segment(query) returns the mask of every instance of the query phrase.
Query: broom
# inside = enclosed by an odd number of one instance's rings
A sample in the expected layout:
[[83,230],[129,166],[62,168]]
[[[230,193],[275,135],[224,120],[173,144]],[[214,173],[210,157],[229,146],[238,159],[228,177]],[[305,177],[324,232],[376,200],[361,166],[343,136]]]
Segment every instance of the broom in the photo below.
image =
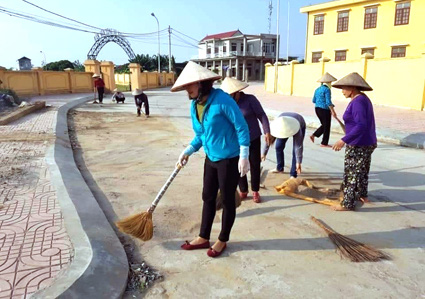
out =
[[345,128],[345,124],[337,117],[334,118],[338,121],[338,122],[344,133],[346,132]]
[[390,260],[390,256],[383,252],[374,248],[359,242],[344,236],[336,232],[328,226],[321,221],[312,216],[311,215],[311,219],[319,226],[324,229],[328,236],[340,252],[340,255],[351,260],[353,262],[376,262],[382,260]]
[[140,239],[146,241],[150,240],[153,236],[153,226],[152,215],[157,205],[165,193],[169,186],[177,175],[181,168],[180,166],[177,166],[172,173],[157,195],[155,199],[152,203],[149,209],[145,212],[139,213],[128,217],[120,221],[116,222],[116,224],[120,231]]

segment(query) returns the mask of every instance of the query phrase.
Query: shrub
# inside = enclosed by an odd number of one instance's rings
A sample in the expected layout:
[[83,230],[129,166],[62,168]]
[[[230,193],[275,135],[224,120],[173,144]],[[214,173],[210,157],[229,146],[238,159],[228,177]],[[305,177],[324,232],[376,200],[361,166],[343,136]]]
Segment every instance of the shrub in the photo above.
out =
[[0,94],[6,94],[12,96],[14,99],[15,103],[19,105],[22,101],[18,96],[14,90],[10,89],[0,89]]

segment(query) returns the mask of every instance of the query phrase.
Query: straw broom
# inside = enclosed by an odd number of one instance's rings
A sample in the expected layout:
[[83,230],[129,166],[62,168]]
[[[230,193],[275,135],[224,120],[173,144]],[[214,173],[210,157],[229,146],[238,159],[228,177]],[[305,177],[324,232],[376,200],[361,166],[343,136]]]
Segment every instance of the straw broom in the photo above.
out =
[[344,133],[346,132],[345,125],[338,117],[335,117],[335,118],[339,124]]
[[177,166],[166,182],[158,193],[155,199],[152,203],[149,209],[145,212],[139,213],[128,217],[120,221],[116,222],[116,224],[120,231],[140,239],[144,241],[149,241],[153,236],[153,224],[152,215],[157,205],[165,193],[169,186],[177,175],[181,168],[180,166]]
[[389,255],[381,251],[369,246],[344,236],[336,232],[328,226],[321,221],[312,216],[311,215],[311,219],[319,226],[324,229],[331,241],[332,241],[339,251],[341,256],[349,259],[353,262],[376,262],[382,260],[389,260],[391,259]]

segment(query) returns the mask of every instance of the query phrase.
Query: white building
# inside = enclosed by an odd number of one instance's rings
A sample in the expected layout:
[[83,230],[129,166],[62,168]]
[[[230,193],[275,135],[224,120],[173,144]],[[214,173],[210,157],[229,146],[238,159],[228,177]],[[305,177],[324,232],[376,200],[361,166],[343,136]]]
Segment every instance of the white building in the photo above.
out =
[[275,51],[276,47],[276,35],[269,34],[251,35],[246,35],[238,30],[234,31],[210,35],[208,35],[199,42],[199,53],[198,57],[192,60],[218,73],[223,77],[228,76],[234,77],[240,80],[245,80],[245,74],[248,80],[264,80],[264,64],[273,62],[276,55]]

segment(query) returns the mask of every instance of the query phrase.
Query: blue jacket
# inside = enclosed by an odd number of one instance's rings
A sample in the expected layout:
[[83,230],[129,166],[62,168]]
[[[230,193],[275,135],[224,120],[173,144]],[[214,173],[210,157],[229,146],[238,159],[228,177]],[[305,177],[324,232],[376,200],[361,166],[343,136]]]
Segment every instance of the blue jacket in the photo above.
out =
[[214,162],[239,156],[240,152],[240,145],[249,147],[250,141],[249,128],[236,102],[226,93],[219,89],[213,88],[207,100],[202,117],[202,124],[197,118],[196,104],[193,100],[191,107],[191,112],[192,124],[195,135],[191,143],[196,152],[203,146],[206,154],[209,159]]
[[331,92],[329,87],[324,84],[323,84],[315,90],[314,96],[312,102],[315,103],[315,107],[321,108],[323,109],[330,110],[329,106],[334,106],[331,100]]

